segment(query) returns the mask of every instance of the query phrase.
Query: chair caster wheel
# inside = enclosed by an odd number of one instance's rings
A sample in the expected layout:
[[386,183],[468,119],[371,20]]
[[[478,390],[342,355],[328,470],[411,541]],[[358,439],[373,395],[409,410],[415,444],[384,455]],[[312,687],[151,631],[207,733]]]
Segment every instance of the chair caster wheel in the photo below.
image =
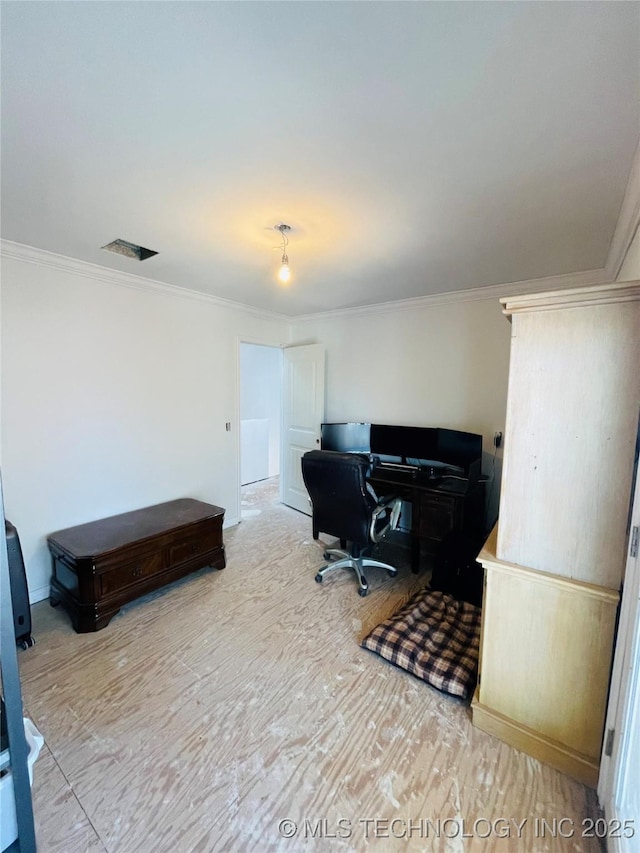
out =
[[319,572],[315,577],[315,582],[321,584],[323,581],[323,577]]
[[328,561],[331,559],[331,555],[326,551],[324,551],[323,554],[323,559],[327,561]]
[[387,573],[389,577],[395,577],[397,576],[397,572],[392,570],[387,570]]
[[359,588],[358,592],[361,597],[365,597],[367,596],[369,592],[369,588],[367,587],[362,587],[360,588]]

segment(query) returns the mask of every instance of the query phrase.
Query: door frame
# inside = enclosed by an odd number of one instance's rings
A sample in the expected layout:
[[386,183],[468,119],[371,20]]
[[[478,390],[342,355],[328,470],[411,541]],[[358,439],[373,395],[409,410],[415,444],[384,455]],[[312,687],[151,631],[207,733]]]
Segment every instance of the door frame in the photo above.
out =
[[[598,798],[608,820],[623,819],[617,812],[620,792],[624,783],[629,761],[629,738],[634,726],[640,725],[639,712],[640,700],[640,557],[630,555],[631,535],[627,548],[627,556],[620,612],[620,618],[616,640],[598,786]],[[636,471],[629,531],[640,526],[640,467]],[[608,840],[608,850],[613,851],[623,851],[614,838]],[[613,729],[613,742],[610,756],[606,754],[608,734]]]

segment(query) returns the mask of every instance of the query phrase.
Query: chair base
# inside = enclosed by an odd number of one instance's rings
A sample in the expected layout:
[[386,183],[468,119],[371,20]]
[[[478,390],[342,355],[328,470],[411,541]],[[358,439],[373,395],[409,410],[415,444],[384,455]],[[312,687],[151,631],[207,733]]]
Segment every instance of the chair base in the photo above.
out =
[[327,549],[324,553],[325,560],[333,557],[337,557],[336,562],[329,563],[320,569],[315,577],[316,582],[322,583],[325,575],[337,569],[349,568],[353,570],[357,577],[359,585],[358,594],[363,597],[367,595],[369,591],[368,581],[363,572],[364,568],[371,567],[384,568],[391,577],[397,576],[397,569],[390,565],[371,558],[363,556],[355,557],[344,551],[336,549]]

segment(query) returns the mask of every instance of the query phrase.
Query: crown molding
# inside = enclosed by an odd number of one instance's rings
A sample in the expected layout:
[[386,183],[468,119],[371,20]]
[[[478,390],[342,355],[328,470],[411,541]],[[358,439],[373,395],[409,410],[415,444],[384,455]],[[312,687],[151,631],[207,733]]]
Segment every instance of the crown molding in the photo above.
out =
[[489,285],[470,289],[434,294],[395,301],[309,314],[291,318],[292,323],[304,323],[322,319],[351,318],[404,311],[411,311],[443,305],[484,300],[498,300],[507,296],[514,296],[554,290],[576,288],[607,283],[611,280],[605,269],[598,269],[537,279],[493,285]]
[[450,292],[445,292],[369,305],[296,316],[291,316],[256,308],[198,291],[123,272],[22,244],[2,239],[0,243],[0,258],[9,258],[110,284],[148,292],[208,303],[261,318],[292,324],[344,317],[350,318],[405,311],[411,311],[443,305],[491,299],[496,301],[502,298],[609,283],[611,278],[606,269],[592,270],[544,278],[492,285]]
[[508,316],[516,313],[533,312],[562,308],[581,307],[616,303],[640,301],[640,281],[630,281],[628,282],[613,282],[602,285],[552,291],[541,293],[507,297],[500,300],[504,307],[502,312]]
[[202,292],[115,270],[99,265],[7,240],[0,239],[0,258],[9,258],[74,275],[81,276],[102,282],[146,292],[171,296],[194,301],[204,302],[264,319],[283,321],[290,324],[292,318],[286,315],[257,308]]
[[626,189],[615,230],[610,245],[605,265],[610,281],[615,280],[618,276],[628,250],[640,224],[640,141],[639,141],[632,164]]

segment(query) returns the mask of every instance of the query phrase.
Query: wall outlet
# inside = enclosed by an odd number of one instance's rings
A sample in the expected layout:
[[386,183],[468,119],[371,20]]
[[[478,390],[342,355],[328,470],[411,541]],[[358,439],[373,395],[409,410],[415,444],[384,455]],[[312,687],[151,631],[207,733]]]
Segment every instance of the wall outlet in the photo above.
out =
[[495,448],[498,449],[501,447],[502,443],[503,433],[499,431],[495,431],[493,439],[493,443]]

